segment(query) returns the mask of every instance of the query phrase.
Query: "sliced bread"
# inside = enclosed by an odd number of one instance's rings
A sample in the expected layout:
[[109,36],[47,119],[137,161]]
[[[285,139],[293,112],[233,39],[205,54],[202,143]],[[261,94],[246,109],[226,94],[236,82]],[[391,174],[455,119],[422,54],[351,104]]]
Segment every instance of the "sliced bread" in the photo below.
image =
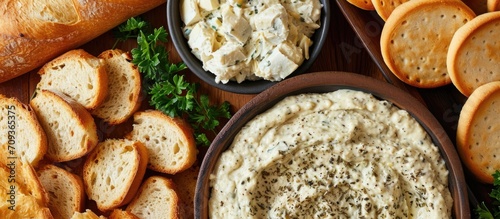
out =
[[86,108],[89,109],[93,109],[100,105],[105,98],[108,92],[108,78],[103,60],[96,57],[88,53],[82,49],[78,49],[69,51],[47,63],[40,69],[38,73],[41,77],[40,81],[36,87],[40,90],[44,89],[51,90],[56,90],[65,94],[74,99]]
[[477,88],[466,101],[461,111],[458,122],[456,139],[457,145],[457,150],[467,168],[481,181],[487,183],[493,183],[493,174],[496,170],[500,170],[500,81],[495,81],[483,85]]
[[188,124],[182,120],[177,118],[173,118],[157,110],[149,110],[135,113],[134,118],[133,130],[126,136],[129,139],[143,142],[149,153],[149,158],[148,167],[153,170],[169,174],[174,174],[182,171],[192,166],[196,160],[197,151],[193,135],[192,130]]
[[49,164],[42,167],[38,170],[38,177],[45,190],[49,193],[49,201],[48,206],[52,214],[55,219],[65,219],[70,218],[76,212],[82,211],[85,203],[85,194],[82,179],[77,175],[71,173],[57,166]]
[[468,96],[478,87],[489,82],[500,80],[500,56],[497,54],[500,49],[500,36],[498,31],[500,27],[500,11],[495,12],[491,12],[479,15],[458,29],[453,36],[450,45],[447,56],[447,67],[450,74],[451,81],[460,92],[466,96]]
[[0,214],[2,218],[30,218],[49,219],[53,218],[48,205],[49,198],[38,178],[35,171],[29,163],[18,159],[12,159],[6,164],[0,163],[0,197],[2,201],[0,203]]
[[106,219],[106,217],[101,215],[102,216],[99,216],[91,210],[87,208],[85,212],[74,212],[70,219]]
[[38,121],[35,114],[30,107],[22,103],[17,98],[9,98],[0,94],[0,124],[5,124],[0,126],[0,147],[1,149],[0,162],[7,163],[9,157],[19,157],[25,160],[33,166],[37,166],[39,161],[42,159],[47,150],[47,140],[46,135]]
[[175,184],[169,179],[159,176],[151,176],[142,184],[136,196],[127,207],[126,210],[131,212],[135,215],[142,219],[170,218],[169,219],[179,218],[178,209],[179,199],[175,189]]
[[132,58],[130,54],[117,49],[104,51],[98,57],[104,60],[106,72],[108,73],[109,84],[108,95],[102,104],[90,112],[94,115],[111,124],[117,124],[122,123],[128,119],[140,106],[141,81],[139,72],[136,66],[131,63]]
[[117,208],[118,209],[114,209],[109,216],[109,219],[139,219],[139,217],[138,217],[129,211],[124,210]]
[[146,170],[148,158],[147,150],[141,142],[122,139],[109,139],[99,143],[97,147],[90,153],[85,162],[83,168],[83,177],[84,185],[88,198],[95,201],[99,210],[103,211],[107,211],[126,204],[133,198],[139,187]]
[[87,110],[77,102],[63,94],[55,91],[42,90],[37,92],[30,102],[31,106],[35,112],[47,136],[48,141],[48,145],[46,157],[56,162],[62,162],[80,158],[92,150],[98,142],[97,129],[93,118]]

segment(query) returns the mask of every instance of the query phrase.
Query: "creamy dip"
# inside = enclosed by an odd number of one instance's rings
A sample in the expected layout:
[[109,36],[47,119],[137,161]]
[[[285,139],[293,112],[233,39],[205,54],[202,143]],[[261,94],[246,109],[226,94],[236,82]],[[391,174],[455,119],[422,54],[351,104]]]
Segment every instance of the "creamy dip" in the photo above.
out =
[[316,29],[320,27],[321,4],[319,0],[181,0],[181,18],[185,24],[184,33],[193,54],[202,61],[204,70],[212,72],[216,76],[215,81],[225,83],[231,80],[241,82],[247,79],[253,80],[262,79],[274,81],[282,80],[300,66],[305,59],[309,59],[309,48],[313,43],[310,38]]
[[448,172],[438,149],[433,143],[430,137],[415,119],[406,111],[399,109],[388,102],[379,100],[367,93],[350,90],[339,90],[334,92],[321,94],[303,94],[286,98],[267,111],[257,116],[243,127],[230,146],[220,157],[211,176],[210,185],[212,189],[209,204],[209,214],[211,218],[429,218],[450,218],[453,203],[448,186]]

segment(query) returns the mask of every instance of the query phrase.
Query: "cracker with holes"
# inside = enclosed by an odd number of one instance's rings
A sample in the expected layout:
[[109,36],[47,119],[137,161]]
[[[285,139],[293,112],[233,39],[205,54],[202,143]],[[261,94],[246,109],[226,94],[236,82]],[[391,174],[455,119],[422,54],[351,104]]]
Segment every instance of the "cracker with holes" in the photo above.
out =
[[478,87],[488,82],[500,80],[500,56],[497,54],[500,49],[500,12],[490,12],[478,16],[457,30],[450,44],[450,48],[448,52],[447,61],[448,69],[452,82],[463,95],[468,96]]
[[385,21],[386,21],[393,11],[400,5],[406,2],[411,1],[409,0],[372,0],[372,4],[373,4],[375,10],[380,17]]
[[496,170],[500,169],[500,81],[496,81],[488,83],[477,88],[467,100],[462,109],[459,119],[457,130],[457,149],[464,163],[471,172],[481,181],[487,183],[492,183],[493,179],[492,175]]
[[375,9],[373,4],[372,1],[373,0],[346,0],[350,3],[355,6],[364,10],[373,10]]
[[405,3],[396,8],[384,26],[381,35],[381,51],[384,61],[389,68],[399,79],[408,84],[416,87],[425,88],[430,88],[442,86],[451,83],[451,81],[446,67],[446,57],[449,44],[456,30],[475,17],[475,13],[467,6],[462,2],[458,0],[414,0]]

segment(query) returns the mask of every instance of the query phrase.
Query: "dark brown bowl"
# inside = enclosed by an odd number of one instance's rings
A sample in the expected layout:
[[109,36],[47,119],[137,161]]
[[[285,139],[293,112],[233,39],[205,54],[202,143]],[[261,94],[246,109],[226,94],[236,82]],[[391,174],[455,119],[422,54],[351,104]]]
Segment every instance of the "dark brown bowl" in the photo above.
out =
[[[173,44],[183,61],[192,72],[202,80],[210,85],[229,92],[245,94],[254,94],[259,93],[277,83],[275,82],[265,80],[249,81],[248,80],[238,83],[234,81],[230,81],[225,84],[215,82],[215,75],[212,73],[204,70],[202,66],[202,62],[193,55],[187,41],[184,37],[182,32],[182,28],[184,25],[180,17],[180,0],[169,0],[167,3],[167,20],[169,32]],[[288,78],[305,73],[312,65],[321,51],[323,45],[327,38],[331,17],[331,11],[330,0],[320,0],[323,5],[320,20],[321,24],[320,28],[316,30],[310,39],[314,42],[309,49],[310,58],[304,61]]]
[[454,218],[470,218],[469,204],[463,170],[457,153],[451,141],[442,127],[428,109],[411,95],[389,84],[370,77],[352,73],[338,72],[319,72],[297,76],[283,81],[262,92],[245,105],[233,116],[216,137],[208,150],[202,163],[196,187],[195,198],[195,218],[208,218],[208,199],[210,195],[209,178],[220,155],[232,142],[234,137],[246,123],[287,96],[296,95],[302,93],[322,93],[334,91],[340,89],[349,89],[363,91],[372,94],[378,98],[392,102],[396,106],[409,112],[425,129],[438,147],[449,172],[449,186],[454,202],[452,211]]

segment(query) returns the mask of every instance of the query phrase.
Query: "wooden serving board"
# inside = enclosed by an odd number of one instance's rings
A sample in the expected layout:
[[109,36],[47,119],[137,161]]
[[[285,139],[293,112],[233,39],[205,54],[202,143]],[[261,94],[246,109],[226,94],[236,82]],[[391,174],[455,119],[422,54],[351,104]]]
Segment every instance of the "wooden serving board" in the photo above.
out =
[[[406,85],[390,74],[377,60],[375,51],[378,44],[376,32],[381,30],[368,28],[377,28],[377,21],[373,13],[361,10],[350,5],[344,0],[336,0],[338,4],[331,4],[332,20],[330,25],[328,38],[319,56],[309,71],[313,72],[324,71],[339,71],[352,72],[369,76],[392,84],[408,92],[425,104],[443,126],[454,143],[457,122],[461,107],[465,100],[454,87],[450,86],[434,89],[419,89]],[[212,87],[200,80],[189,70],[181,72],[192,82],[198,82],[200,86],[200,93],[208,94],[212,102],[217,103],[228,101],[231,105],[231,110],[233,114],[256,95],[249,94],[237,94],[228,92]],[[24,103],[28,103],[39,80],[36,70],[0,84],[0,93],[10,97],[16,97]],[[178,187],[185,189],[182,194],[184,200],[191,200],[194,193],[194,185],[196,181],[196,166],[200,164],[206,148],[200,147],[199,159],[194,169],[182,176],[168,176],[183,182],[183,185]],[[116,41],[110,31],[80,47],[93,54],[97,55],[103,51],[111,48]],[[150,21],[155,27],[164,26],[167,30],[166,6],[162,5],[140,16],[145,20]],[[130,129],[130,121],[122,126],[110,127],[103,123],[97,123],[104,137],[118,137]],[[470,179],[469,185],[474,194],[482,194],[489,188]],[[172,44],[168,42],[167,47],[170,52],[170,58],[172,62],[180,62],[180,58]],[[118,44],[117,48],[128,51],[136,46],[134,40]],[[183,209],[188,217],[192,217],[192,202],[188,201]],[[145,100],[142,109],[150,108]],[[365,47],[370,49],[366,51]]]

